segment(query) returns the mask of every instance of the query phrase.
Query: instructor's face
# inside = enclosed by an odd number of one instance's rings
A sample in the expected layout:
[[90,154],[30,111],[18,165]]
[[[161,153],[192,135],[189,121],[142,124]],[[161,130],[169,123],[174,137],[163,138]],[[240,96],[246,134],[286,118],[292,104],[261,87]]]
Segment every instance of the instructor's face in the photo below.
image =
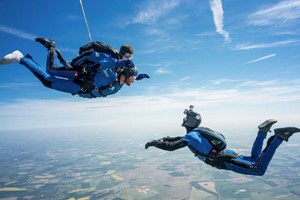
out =
[[136,76],[131,76],[128,78],[127,79],[125,82],[126,85],[129,86],[133,83],[135,82]]

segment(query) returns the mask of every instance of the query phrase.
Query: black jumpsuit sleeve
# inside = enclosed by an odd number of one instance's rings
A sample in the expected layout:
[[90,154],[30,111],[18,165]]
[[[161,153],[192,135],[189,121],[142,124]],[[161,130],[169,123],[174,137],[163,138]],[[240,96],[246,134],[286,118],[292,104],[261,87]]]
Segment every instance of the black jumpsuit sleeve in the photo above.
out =
[[163,150],[172,151],[185,147],[188,145],[188,142],[183,140],[182,137],[175,137],[177,138],[173,138],[170,140],[162,141],[160,140],[155,143],[155,147],[156,147]]

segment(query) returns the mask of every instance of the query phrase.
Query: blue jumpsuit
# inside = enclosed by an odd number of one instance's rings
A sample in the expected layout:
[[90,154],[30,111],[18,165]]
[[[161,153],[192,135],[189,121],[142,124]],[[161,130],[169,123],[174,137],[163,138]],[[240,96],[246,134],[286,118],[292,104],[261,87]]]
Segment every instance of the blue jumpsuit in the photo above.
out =
[[[267,133],[259,131],[252,147],[251,156],[247,156],[239,155],[230,149],[226,149],[220,154],[236,154],[236,158],[232,158],[232,162],[225,162],[225,169],[233,171],[237,173],[252,175],[263,176],[276,150],[282,142],[283,140],[276,136],[270,137],[267,147],[262,151],[263,142],[266,137]],[[185,135],[182,139],[188,143],[188,146],[194,154],[194,149],[204,154],[208,154],[212,149],[213,147],[209,141],[195,131],[192,131]],[[200,160],[204,161],[205,157],[201,156],[197,156]]]
[[[47,62],[47,66],[46,71],[37,63],[33,59],[30,55],[26,55],[21,59],[20,63],[29,69],[45,86],[55,90],[72,94],[77,94],[82,97],[89,98],[100,97],[114,94],[119,91],[123,86],[119,84],[117,72],[115,71],[124,65],[123,60],[118,61],[107,54],[103,53],[92,52],[90,56],[87,59],[96,63],[99,63],[101,66],[95,75],[93,81],[93,85],[97,87],[90,92],[81,91],[82,87],[73,79],[77,78],[74,71],[68,70],[53,70],[49,65],[49,61]],[[97,91],[97,89],[108,85],[111,84],[109,88],[106,88],[100,92]]]

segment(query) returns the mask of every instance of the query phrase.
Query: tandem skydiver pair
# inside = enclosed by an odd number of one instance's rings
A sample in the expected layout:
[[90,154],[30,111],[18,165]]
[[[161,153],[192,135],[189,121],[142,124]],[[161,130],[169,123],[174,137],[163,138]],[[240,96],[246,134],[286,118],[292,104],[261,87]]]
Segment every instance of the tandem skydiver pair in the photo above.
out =
[[[0,61],[0,65],[9,64],[15,64],[19,63],[29,69],[41,82],[44,86],[59,91],[69,93],[73,95],[78,95],[81,97],[90,98],[103,97],[117,93],[125,83],[128,87],[136,80],[140,80],[144,78],[151,78],[146,74],[139,74],[132,60],[133,54],[133,48],[129,45],[122,45],[119,52],[108,45],[100,42],[92,42],[81,47],[80,50],[80,55],[72,60],[72,62],[67,62],[63,57],[60,52],[55,46],[55,41],[45,38],[36,38],[35,40],[40,43],[46,48],[48,53],[46,67],[46,71],[28,54],[24,56],[21,52],[17,50],[3,57]],[[55,53],[62,66],[55,66]]]

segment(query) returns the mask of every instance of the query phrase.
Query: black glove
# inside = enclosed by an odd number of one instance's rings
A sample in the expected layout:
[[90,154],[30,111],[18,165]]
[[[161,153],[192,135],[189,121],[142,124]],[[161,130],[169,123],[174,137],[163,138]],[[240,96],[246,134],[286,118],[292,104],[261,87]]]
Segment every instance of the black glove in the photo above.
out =
[[146,143],[145,145],[145,149],[147,149],[151,146],[156,146],[154,145],[158,142],[156,140],[152,140],[152,141]]
[[138,74],[138,77],[137,75],[136,80],[141,80],[145,78],[149,78],[148,79],[151,77],[147,74]]

